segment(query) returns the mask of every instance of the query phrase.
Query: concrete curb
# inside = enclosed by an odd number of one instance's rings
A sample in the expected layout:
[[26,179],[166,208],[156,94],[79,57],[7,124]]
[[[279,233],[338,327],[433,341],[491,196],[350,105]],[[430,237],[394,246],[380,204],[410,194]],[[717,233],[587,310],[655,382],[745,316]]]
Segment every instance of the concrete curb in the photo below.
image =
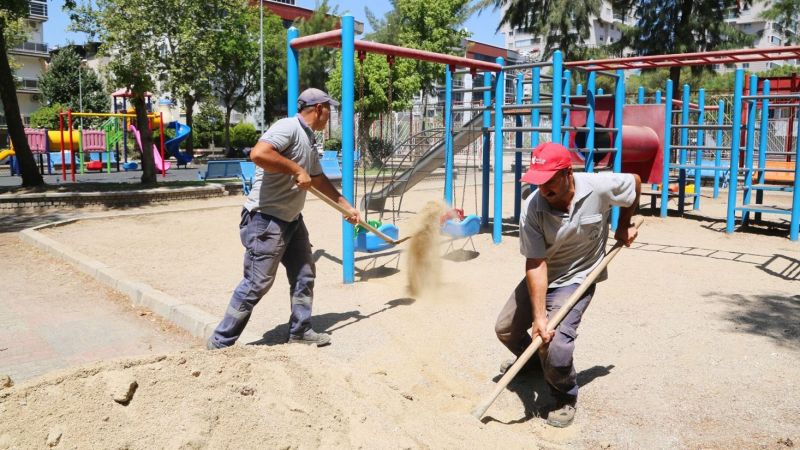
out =
[[[80,219],[70,219],[42,225],[20,231],[20,240],[67,262],[104,285],[128,297],[134,305],[142,306],[188,332],[193,336],[205,340],[209,337],[220,320],[222,316],[214,316],[191,304],[183,302],[145,283],[135,280],[124,272],[93,259],[66,245],[42,234],[39,230],[57,227],[75,223],[81,220],[92,220],[121,216],[117,214]],[[252,333],[244,333],[240,339],[242,343],[258,341],[261,337]]]
[[200,186],[179,188],[168,188],[164,187],[145,190],[114,191],[106,192],[54,192],[11,194],[0,194],[0,209],[33,208],[42,208],[64,206],[82,206],[94,204],[100,204],[110,206],[133,205],[164,202],[187,199],[195,199],[217,197],[227,195],[235,190],[235,186],[219,185]]

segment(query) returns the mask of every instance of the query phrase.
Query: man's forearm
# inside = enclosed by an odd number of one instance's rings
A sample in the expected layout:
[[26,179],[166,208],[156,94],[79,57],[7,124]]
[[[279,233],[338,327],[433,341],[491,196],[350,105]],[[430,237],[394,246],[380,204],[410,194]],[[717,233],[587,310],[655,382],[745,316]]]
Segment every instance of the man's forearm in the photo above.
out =
[[531,300],[533,316],[532,320],[539,318],[546,318],[546,296],[548,283],[547,268],[547,263],[543,261],[536,263],[529,260],[526,263],[526,279],[528,288],[529,296]]

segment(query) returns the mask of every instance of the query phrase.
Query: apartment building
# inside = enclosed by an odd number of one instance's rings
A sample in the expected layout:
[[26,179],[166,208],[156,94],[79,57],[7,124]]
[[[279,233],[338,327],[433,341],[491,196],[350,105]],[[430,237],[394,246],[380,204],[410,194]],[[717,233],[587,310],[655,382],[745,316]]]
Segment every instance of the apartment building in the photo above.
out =
[[[744,5],[741,11],[731,11],[727,14],[726,21],[742,32],[754,36],[753,48],[768,48],[786,45],[786,37],[788,33],[794,35],[800,31],[796,22],[792,30],[783,30],[775,23],[759,17],[768,4],[764,2],[755,2],[751,6]],[[591,19],[590,35],[585,42],[586,47],[596,47],[617,42],[621,37],[620,25],[624,24],[630,26],[635,25],[637,20],[632,11],[628,14],[614,10],[609,0],[603,0],[601,4],[600,16]],[[517,51],[527,59],[534,61],[541,60],[544,51],[545,41],[544,36],[536,36],[505,25],[500,30],[505,36],[506,49]],[[785,64],[797,64],[797,61],[777,61],[773,62],[741,63],[735,67],[715,66],[714,69],[722,72],[734,69],[738,67],[757,72]],[[635,52],[627,49],[622,56],[626,57],[635,56]]]
[[[48,8],[45,0],[31,0],[29,6],[29,13],[26,19],[27,36],[26,41],[8,49],[8,53],[20,67],[15,73],[17,80],[17,95],[20,111],[24,122],[27,126],[31,114],[41,107],[41,92],[38,81],[39,76],[45,69],[49,57],[48,46],[44,41],[44,36],[43,32],[44,24],[48,19]],[[6,124],[5,117],[0,114],[0,134],[5,135]]]

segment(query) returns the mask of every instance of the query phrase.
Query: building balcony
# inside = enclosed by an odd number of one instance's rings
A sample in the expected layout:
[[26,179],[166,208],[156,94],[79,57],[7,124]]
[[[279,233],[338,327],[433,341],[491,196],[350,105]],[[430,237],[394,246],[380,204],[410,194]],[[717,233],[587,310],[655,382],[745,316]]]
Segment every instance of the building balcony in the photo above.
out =
[[18,93],[40,93],[39,83],[38,79],[22,78],[16,78],[17,84],[16,89]]
[[29,18],[35,19],[46,20],[48,19],[48,10],[46,1],[31,0],[29,4]]
[[31,55],[38,56],[49,56],[47,43],[24,42],[17,45],[10,49],[11,53]]

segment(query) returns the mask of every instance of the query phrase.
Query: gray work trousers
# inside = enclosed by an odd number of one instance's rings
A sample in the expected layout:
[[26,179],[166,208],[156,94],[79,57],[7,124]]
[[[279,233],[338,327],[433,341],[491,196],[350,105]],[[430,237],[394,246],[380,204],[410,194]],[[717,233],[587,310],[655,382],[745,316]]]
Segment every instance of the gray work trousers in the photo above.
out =
[[[577,330],[583,314],[591,301],[596,288],[593,283],[586,291],[572,309],[560,323],[550,343],[539,348],[539,355],[545,379],[551,387],[560,393],[575,397],[578,393],[577,376],[573,361],[573,355]],[[518,357],[533,341],[528,331],[532,328],[533,316],[531,303],[526,280],[523,278],[509,298],[499,315],[495,327],[495,331],[499,340],[513,353]],[[577,289],[580,284],[573,284],[567,286],[547,289],[546,306],[548,318],[552,317]]]
[[287,222],[259,212],[250,212],[243,208],[239,227],[241,241],[246,250],[244,256],[244,276],[234,291],[222,320],[211,337],[211,345],[221,348],[233,345],[242,333],[256,304],[269,290],[274,282],[279,263],[284,265],[290,286],[290,296],[291,312],[289,322],[289,334],[300,336],[311,327],[310,321],[312,308],[315,273],[315,266],[312,256],[308,232],[301,216],[293,222]]

